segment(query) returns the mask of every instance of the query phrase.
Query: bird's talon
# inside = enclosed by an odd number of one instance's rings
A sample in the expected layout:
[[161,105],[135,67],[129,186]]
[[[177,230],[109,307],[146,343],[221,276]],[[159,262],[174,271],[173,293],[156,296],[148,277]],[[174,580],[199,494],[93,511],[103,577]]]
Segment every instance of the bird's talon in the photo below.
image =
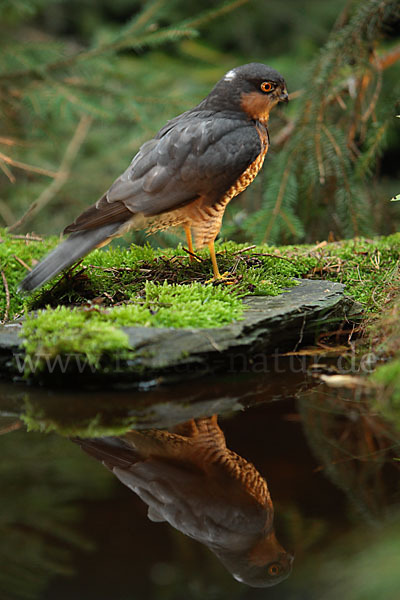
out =
[[211,283],[216,284],[223,283],[227,285],[233,285],[237,281],[228,271],[222,274],[215,275],[204,283],[208,284]]

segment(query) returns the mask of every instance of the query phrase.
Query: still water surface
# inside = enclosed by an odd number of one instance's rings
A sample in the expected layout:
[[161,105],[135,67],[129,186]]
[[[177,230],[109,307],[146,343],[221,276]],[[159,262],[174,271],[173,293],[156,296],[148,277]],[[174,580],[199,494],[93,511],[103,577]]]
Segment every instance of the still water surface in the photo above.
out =
[[[0,599],[80,600],[183,599],[211,598],[306,600],[328,599],[396,600],[400,599],[399,441],[388,425],[368,412],[361,400],[330,390],[308,374],[305,363],[297,369],[289,359],[275,372],[222,376],[137,391],[107,391],[51,390],[7,384],[0,384],[1,431]],[[83,442],[75,438],[101,433],[119,437]],[[132,426],[137,431],[122,439],[118,433]],[[31,427],[53,432],[27,431],[20,418]]]

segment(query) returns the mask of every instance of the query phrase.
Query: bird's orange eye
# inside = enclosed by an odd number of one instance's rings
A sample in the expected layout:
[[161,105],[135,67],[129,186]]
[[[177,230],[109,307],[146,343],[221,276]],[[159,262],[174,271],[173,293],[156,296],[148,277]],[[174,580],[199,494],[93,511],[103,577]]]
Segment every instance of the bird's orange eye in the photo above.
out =
[[273,577],[279,575],[281,570],[280,565],[277,563],[273,563],[268,566],[268,574]]
[[263,92],[268,93],[272,91],[273,87],[272,83],[268,82],[263,82],[260,87]]

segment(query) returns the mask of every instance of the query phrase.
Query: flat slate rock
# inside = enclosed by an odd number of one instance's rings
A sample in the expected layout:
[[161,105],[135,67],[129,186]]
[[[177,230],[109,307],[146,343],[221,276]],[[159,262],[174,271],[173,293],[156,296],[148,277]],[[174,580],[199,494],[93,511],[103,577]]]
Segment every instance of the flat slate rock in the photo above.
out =
[[[131,354],[128,358],[121,359],[117,356],[103,356],[98,370],[89,364],[83,356],[67,355],[49,359],[44,368],[29,376],[32,380],[54,384],[84,383],[98,385],[110,384],[115,387],[153,381],[177,380],[199,374],[224,370],[241,371],[258,358],[280,352],[297,350],[301,344],[313,341],[318,333],[334,328],[345,319],[354,320],[363,312],[361,305],[344,295],[344,284],[315,280],[300,280],[297,285],[278,296],[253,296],[243,299],[246,306],[243,320],[219,328],[199,329],[152,328],[144,327],[123,327],[129,338]],[[24,369],[24,354],[19,335],[22,323],[11,323],[0,326],[0,368],[3,376],[22,377]]]

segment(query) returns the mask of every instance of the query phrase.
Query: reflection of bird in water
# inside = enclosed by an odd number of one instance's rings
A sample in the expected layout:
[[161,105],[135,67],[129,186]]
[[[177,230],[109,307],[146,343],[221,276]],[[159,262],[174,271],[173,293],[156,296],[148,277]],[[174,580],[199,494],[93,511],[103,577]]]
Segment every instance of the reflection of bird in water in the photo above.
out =
[[131,431],[121,438],[81,439],[74,440],[88,453],[98,459],[147,504],[149,520],[160,522],[165,521],[188,536],[204,544],[213,551],[237,580],[255,587],[275,586],[290,574],[293,557],[283,549],[276,539],[273,527],[273,507],[266,482],[253,465],[226,447],[225,438],[214,417],[188,421],[175,429],[176,433],[159,430],[150,430],[145,432]]

